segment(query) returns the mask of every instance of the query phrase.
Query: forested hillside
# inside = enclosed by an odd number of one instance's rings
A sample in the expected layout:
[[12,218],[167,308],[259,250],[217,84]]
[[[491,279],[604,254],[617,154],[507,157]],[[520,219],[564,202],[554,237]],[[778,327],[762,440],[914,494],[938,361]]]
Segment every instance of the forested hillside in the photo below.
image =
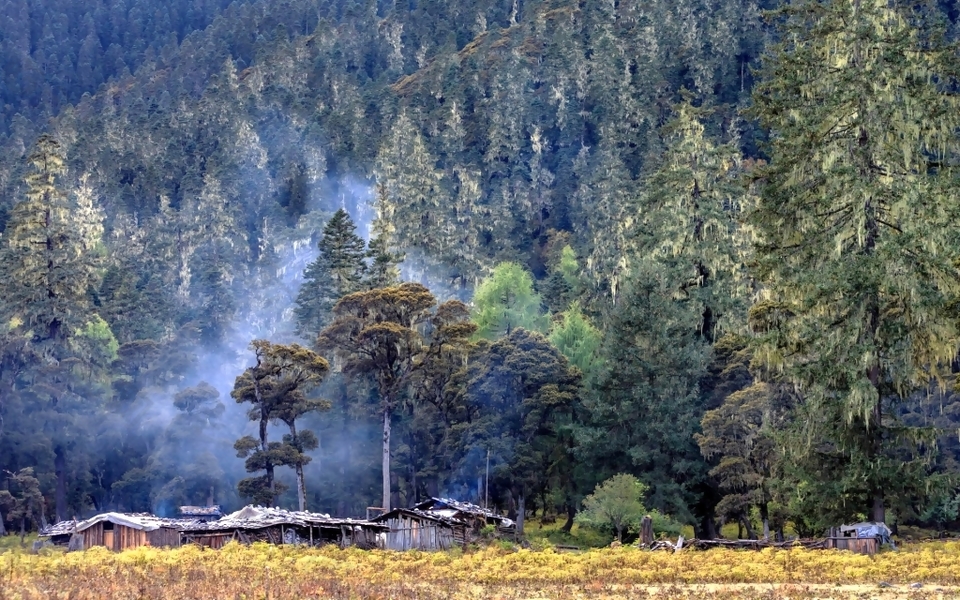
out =
[[942,528],[958,521],[959,399],[953,392],[958,333],[957,56],[949,9],[935,4],[862,1],[653,0],[645,3],[493,0],[472,3],[329,0],[150,2],[10,2],[1,8],[0,252],[0,471],[0,524],[60,519],[107,509],[171,513],[177,505],[253,501],[355,516],[369,506],[405,506],[431,494],[489,503],[520,517],[533,511],[572,519],[596,485],[621,472],[644,483],[646,507],[711,537],[720,522],[739,522],[748,533],[816,532],[839,521],[869,518]]

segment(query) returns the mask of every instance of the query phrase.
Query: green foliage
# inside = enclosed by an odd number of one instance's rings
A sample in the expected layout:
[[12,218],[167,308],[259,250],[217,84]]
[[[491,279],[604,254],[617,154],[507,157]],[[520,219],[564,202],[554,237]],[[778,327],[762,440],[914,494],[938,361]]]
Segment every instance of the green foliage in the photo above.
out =
[[6,518],[19,525],[22,544],[28,526],[35,522],[39,524],[44,508],[44,500],[40,488],[40,482],[34,475],[33,469],[28,467],[15,472],[6,472],[8,476],[8,485],[12,491],[0,490],[0,508],[4,509]]
[[591,525],[604,524],[614,527],[618,541],[622,542],[623,532],[636,525],[647,511],[641,502],[648,489],[635,476],[620,473],[597,485],[594,491],[583,500],[584,509],[578,516],[578,521],[582,524]]
[[756,358],[773,371],[781,371],[804,392],[787,456],[799,481],[793,487],[825,503],[816,512],[845,520],[861,514],[882,522],[889,499],[922,496],[935,433],[926,427],[904,427],[897,418],[902,405],[936,379],[950,372],[960,339],[954,305],[960,291],[956,257],[959,251],[953,159],[959,149],[957,98],[952,91],[957,72],[956,47],[946,41],[941,23],[928,3],[804,1],[787,4],[776,13],[780,39],[765,61],[752,112],[771,133],[770,163],[756,174],[763,183],[761,201],[749,217],[759,239],[756,274],[766,289],[751,311],[752,326],[760,335]]
[[339,209],[325,225],[321,239],[318,243],[319,255],[304,271],[304,281],[297,296],[295,312],[298,335],[312,341],[332,319],[332,310],[337,301],[346,295],[360,290],[366,271],[364,241],[355,232],[356,227],[345,210]]
[[542,301],[534,289],[532,276],[521,265],[511,262],[498,264],[492,274],[481,282],[474,292],[474,321],[478,326],[477,336],[484,339],[492,340],[508,335],[516,328],[523,328],[532,331],[546,331],[547,320],[542,311]]
[[[265,475],[242,480],[237,487],[242,495],[267,506],[274,506],[277,496],[284,490],[275,480],[275,466],[293,466],[297,475],[299,510],[305,510],[305,487],[303,479],[303,467],[309,460],[304,451],[316,448],[314,433],[307,431],[296,431],[296,419],[309,412],[330,409],[329,402],[311,399],[308,395],[324,378],[329,370],[328,362],[316,353],[297,344],[283,345],[255,339],[250,346],[257,362],[237,377],[231,396],[239,403],[250,403],[252,407],[248,414],[251,420],[259,422],[259,439],[249,436],[241,437],[234,445],[238,458],[246,458],[245,465],[248,472],[265,471]],[[281,420],[289,426],[291,434],[281,443],[268,441],[268,424],[275,420]]]
[[92,349],[96,353],[98,364],[107,365],[118,359],[119,344],[114,335],[108,323],[102,319],[99,315],[93,315],[92,319],[86,323],[84,327],[79,331],[79,335],[86,338]]
[[470,473],[481,473],[482,455],[473,448],[487,449],[490,454],[491,486],[509,489],[518,500],[518,531],[523,532],[524,500],[534,492],[546,488],[554,479],[569,477],[567,436],[579,396],[580,374],[570,366],[566,358],[539,333],[516,328],[509,334],[486,347],[470,361],[465,374],[466,384],[463,390],[471,419],[462,425],[461,450],[461,470]]
[[561,314],[559,320],[555,320],[549,336],[550,342],[564,354],[569,361],[580,369],[582,373],[587,374],[592,372],[597,360],[602,337],[601,332],[582,314],[579,303],[574,302],[567,311]]

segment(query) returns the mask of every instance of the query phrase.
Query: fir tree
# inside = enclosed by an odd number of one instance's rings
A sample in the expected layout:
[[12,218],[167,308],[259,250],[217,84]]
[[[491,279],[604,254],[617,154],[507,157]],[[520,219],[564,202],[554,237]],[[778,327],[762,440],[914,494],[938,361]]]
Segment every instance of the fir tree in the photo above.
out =
[[24,332],[30,332],[34,342],[44,347],[47,353],[58,358],[66,356],[69,350],[66,340],[84,326],[90,315],[91,305],[87,291],[96,286],[98,256],[95,250],[102,233],[102,215],[93,204],[92,193],[85,185],[75,200],[64,190],[60,178],[66,171],[62,147],[52,136],[44,135],[38,141],[28,160],[33,171],[26,177],[27,189],[26,199],[16,205],[11,213],[5,236],[6,244],[1,265],[7,290],[3,299],[5,322],[15,320]]
[[345,210],[339,209],[328,222],[318,243],[319,255],[304,271],[304,281],[296,300],[295,314],[297,323],[296,332],[303,338],[313,340],[326,324],[332,321],[332,309],[340,298],[361,289],[365,268],[365,252],[363,239],[354,233],[357,228]]
[[865,512],[872,521],[884,521],[888,499],[921,493],[932,432],[900,426],[897,417],[898,406],[937,377],[948,374],[960,341],[955,314],[948,310],[958,295],[960,240],[954,167],[958,150],[957,49],[946,40],[932,3],[877,0],[800,0],[778,10],[780,38],[765,61],[753,112],[771,133],[769,166],[761,170],[762,200],[750,217],[760,236],[756,272],[768,291],[750,312],[755,329],[763,333],[757,359],[775,369],[782,369],[803,393],[795,441],[787,450],[807,493],[821,499],[833,498],[834,518],[850,518]]
[[395,250],[395,229],[393,225],[394,214],[390,201],[386,185],[378,183],[376,204],[377,216],[372,225],[371,238],[368,245],[367,256],[370,261],[366,274],[364,285],[367,289],[383,288],[398,284],[400,280],[399,264],[404,261],[404,256]]

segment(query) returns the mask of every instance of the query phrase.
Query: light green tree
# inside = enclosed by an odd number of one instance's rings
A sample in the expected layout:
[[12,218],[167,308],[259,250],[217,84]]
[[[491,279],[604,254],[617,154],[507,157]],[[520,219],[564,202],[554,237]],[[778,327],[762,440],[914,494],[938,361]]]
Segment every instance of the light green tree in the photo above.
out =
[[[947,43],[934,3],[875,0],[803,0],[789,3],[776,12],[780,39],[764,62],[752,112],[770,132],[770,164],[757,174],[763,185],[761,202],[749,217],[759,236],[756,274],[767,288],[764,297],[750,310],[754,329],[762,334],[756,357],[759,362],[787,374],[803,395],[789,457],[813,498],[835,498],[836,517],[866,513],[871,520],[884,522],[887,499],[921,494],[932,431],[901,426],[896,408],[912,394],[949,372],[960,342],[954,303],[960,290],[960,214],[955,196],[960,109],[955,91],[958,69],[956,46]],[[823,485],[833,486],[827,495],[815,491]]]
[[478,327],[477,337],[492,340],[505,335],[509,335],[512,330],[519,327],[532,331],[546,331],[547,319],[542,312],[542,301],[533,286],[533,279],[530,273],[517,263],[505,262],[496,266],[491,275],[483,280],[474,292],[474,321]]
[[583,499],[584,510],[577,516],[580,522],[586,524],[611,526],[616,533],[618,542],[622,542],[623,533],[640,520],[647,511],[641,502],[647,490],[645,485],[632,475],[620,473],[597,485],[594,492]]
[[579,303],[574,302],[567,311],[560,315],[560,319],[555,322],[549,334],[549,339],[553,345],[563,353],[571,363],[576,366],[585,374],[590,373],[598,358],[597,353],[602,340],[602,333],[589,320],[582,312]]

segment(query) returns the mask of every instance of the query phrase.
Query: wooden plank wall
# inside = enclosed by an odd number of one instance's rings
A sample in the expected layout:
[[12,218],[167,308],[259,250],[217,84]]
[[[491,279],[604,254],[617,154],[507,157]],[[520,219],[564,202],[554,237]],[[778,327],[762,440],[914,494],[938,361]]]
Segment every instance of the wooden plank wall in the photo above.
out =
[[146,532],[147,544],[154,547],[168,547],[175,548],[181,546],[181,538],[180,531],[170,528],[163,527],[154,531]]
[[144,546],[169,547],[180,547],[180,532],[170,528],[163,528],[150,532],[135,529],[119,525],[114,525],[112,531],[105,535],[104,523],[98,523],[79,533],[83,538],[85,549],[97,546],[107,546],[112,550],[117,551]]
[[874,538],[833,537],[827,539],[827,547],[842,550],[848,550],[857,553],[872,556],[877,553],[879,546],[878,540]]
[[[400,551],[413,549],[426,550],[445,550],[453,548],[457,543],[453,529],[449,526],[427,520],[420,521],[401,515],[400,517],[388,520],[390,530],[387,535],[386,548]],[[459,537],[463,540],[463,532],[461,531]]]
[[85,550],[96,546],[104,546],[103,533],[103,523],[98,523],[79,533],[83,538],[83,546]]

